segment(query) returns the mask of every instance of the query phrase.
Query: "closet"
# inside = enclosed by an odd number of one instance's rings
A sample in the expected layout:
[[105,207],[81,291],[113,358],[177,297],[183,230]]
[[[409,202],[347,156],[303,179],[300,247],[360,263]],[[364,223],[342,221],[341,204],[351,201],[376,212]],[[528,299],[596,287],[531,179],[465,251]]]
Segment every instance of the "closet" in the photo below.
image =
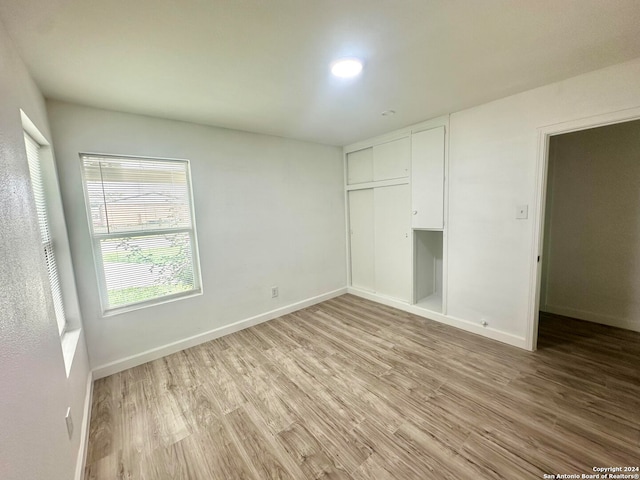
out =
[[440,126],[412,133],[411,166],[412,223],[414,235],[414,303],[419,307],[439,313],[443,312],[442,304],[444,283],[443,278],[444,231],[445,141],[445,126]]
[[411,277],[411,196],[408,177],[410,162],[410,138],[406,137],[349,153],[346,157],[351,263],[351,285],[356,288],[406,302],[411,301],[412,294]]
[[408,184],[374,188],[374,221],[375,225],[374,238],[375,243],[374,252],[375,262],[374,266],[376,282],[376,291],[381,294],[408,302],[411,298],[411,249],[410,226],[410,192]]
[[444,182],[445,130],[444,125],[412,134],[411,141],[411,173],[412,217],[412,229],[442,229],[444,225]]
[[374,233],[375,229],[374,216],[374,193],[373,188],[349,191],[348,197],[350,225],[351,281],[352,286],[369,291],[376,291],[374,262],[375,257],[374,248]]
[[346,191],[348,206],[350,286],[357,292],[363,292],[403,302],[432,312],[443,313],[443,301],[446,297],[446,242],[445,209],[446,131],[448,117],[440,118],[381,138],[363,142],[345,149]]

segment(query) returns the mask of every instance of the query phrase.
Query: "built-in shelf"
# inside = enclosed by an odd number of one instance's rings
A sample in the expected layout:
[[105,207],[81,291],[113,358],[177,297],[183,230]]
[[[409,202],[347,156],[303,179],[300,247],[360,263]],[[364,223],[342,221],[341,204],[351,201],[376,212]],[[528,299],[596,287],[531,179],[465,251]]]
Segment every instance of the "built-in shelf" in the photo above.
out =
[[440,293],[435,293],[428,296],[417,301],[415,305],[420,308],[438,313],[442,313],[442,297]]
[[421,308],[438,313],[442,313],[443,278],[443,232],[432,230],[414,230],[414,282],[414,293],[415,305]]

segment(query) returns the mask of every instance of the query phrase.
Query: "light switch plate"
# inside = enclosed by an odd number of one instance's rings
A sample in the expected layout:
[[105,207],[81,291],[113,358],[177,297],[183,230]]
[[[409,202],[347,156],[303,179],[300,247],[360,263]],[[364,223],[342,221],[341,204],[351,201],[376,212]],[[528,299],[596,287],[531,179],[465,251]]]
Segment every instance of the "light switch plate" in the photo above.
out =
[[516,215],[516,219],[527,219],[528,217],[528,205],[521,205],[517,207]]

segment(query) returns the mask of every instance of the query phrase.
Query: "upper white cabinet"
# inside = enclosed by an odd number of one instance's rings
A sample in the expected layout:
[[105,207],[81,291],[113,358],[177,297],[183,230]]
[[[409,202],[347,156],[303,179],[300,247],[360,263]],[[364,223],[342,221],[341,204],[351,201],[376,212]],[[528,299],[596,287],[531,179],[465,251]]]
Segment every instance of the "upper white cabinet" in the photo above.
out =
[[412,229],[442,229],[444,225],[444,186],[445,152],[445,126],[440,126],[413,134],[411,144],[411,193],[412,215]]
[[409,176],[409,171],[411,151],[411,141],[409,137],[405,137],[400,139],[373,146],[373,180],[376,181],[400,178]]
[[370,147],[347,154],[347,184],[351,185],[353,184],[364,183],[373,181],[373,148]]

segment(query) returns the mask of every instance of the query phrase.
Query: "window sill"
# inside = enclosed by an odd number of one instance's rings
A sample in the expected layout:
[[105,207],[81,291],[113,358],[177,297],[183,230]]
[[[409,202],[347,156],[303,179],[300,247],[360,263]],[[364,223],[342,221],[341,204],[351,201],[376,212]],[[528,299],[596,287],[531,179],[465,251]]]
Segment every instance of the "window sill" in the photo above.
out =
[[103,318],[109,317],[137,310],[163,304],[169,303],[202,295],[202,288],[198,288],[198,289],[158,298],[147,301],[137,303],[114,308],[108,310],[104,310],[102,314]]
[[65,367],[67,378],[69,378],[72,365],[79,341],[81,329],[75,329],[73,330],[67,331],[62,335],[61,340],[62,350]]

